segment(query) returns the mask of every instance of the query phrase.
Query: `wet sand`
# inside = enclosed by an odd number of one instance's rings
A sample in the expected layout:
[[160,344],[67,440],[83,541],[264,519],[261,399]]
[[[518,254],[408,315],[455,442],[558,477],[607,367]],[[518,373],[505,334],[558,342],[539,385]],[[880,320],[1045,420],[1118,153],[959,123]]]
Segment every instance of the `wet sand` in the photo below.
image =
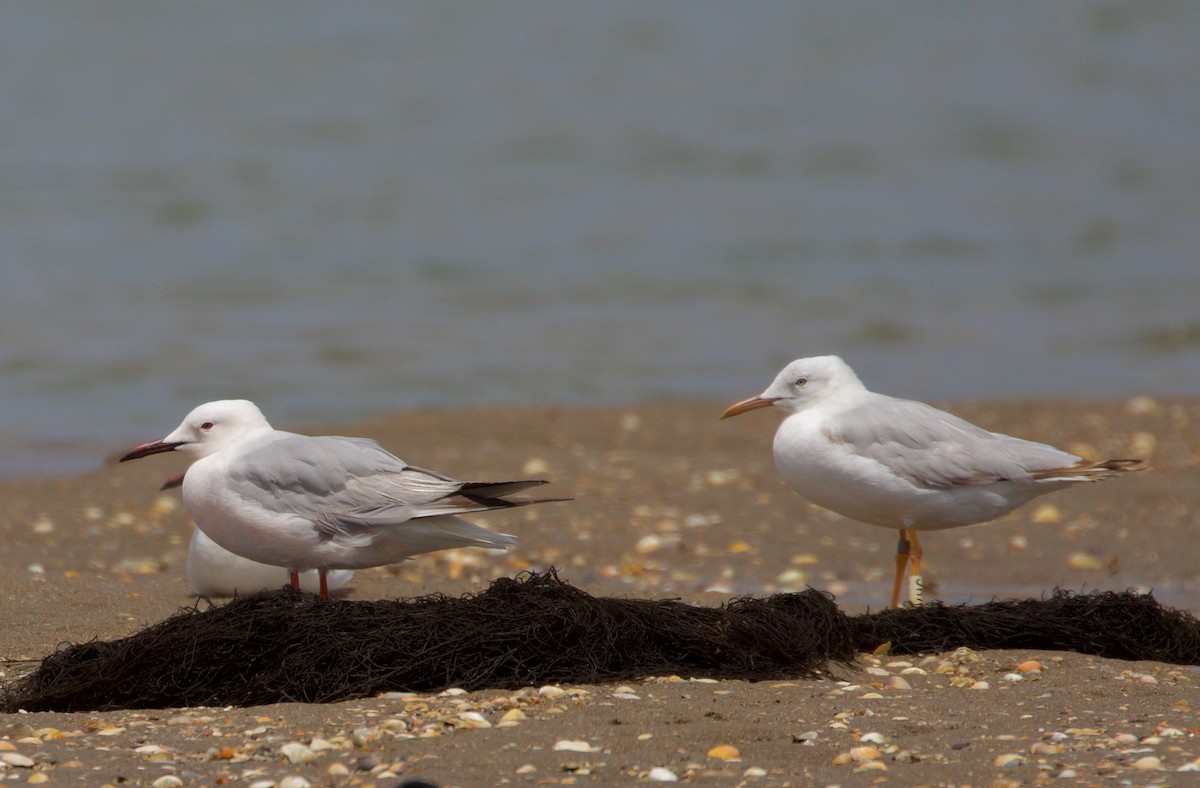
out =
[[[0,716],[0,775],[24,781],[149,784],[167,774],[194,783],[369,784],[422,779],[441,785],[626,783],[652,775],[721,784],[793,785],[1031,784],[1041,779],[1153,783],[1200,764],[1194,709],[1200,705],[1200,672],[1194,667],[1122,662],[1061,653],[971,652],[899,658],[863,656],[855,669],[839,669],[837,680],[751,683],[687,681],[658,676],[630,684],[375,698],[336,704],[69,714],[21,714]],[[554,564],[563,579],[594,594],[678,597],[699,604],[811,586],[833,592],[849,614],[886,603],[895,535],[811,508],[781,484],[771,466],[770,439],[778,419],[766,412],[718,423],[722,402],[618,408],[504,408],[399,414],[372,422],[301,431],[372,436],[409,462],[467,478],[530,475],[552,479],[548,494],[573,496],[575,501],[489,515],[477,521],[522,537],[513,552],[447,551],[355,575],[352,598],[389,598],[477,590],[492,578]],[[1049,495],[994,524],[923,536],[928,597],[953,602],[1037,596],[1051,589],[1150,589],[1166,604],[1200,612],[1200,570],[1195,559],[1200,443],[1200,401],[1138,399],[1119,402],[956,403],[952,410],[989,428],[1051,443],[1093,457],[1148,457],[1155,470]],[[161,482],[184,467],[177,457],[157,457],[104,468],[82,477],[7,484],[0,510],[0,659],[35,660],[62,643],[123,636],[193,603],[182,569],[191,528],[176,493],[156,493]],[[0,667],[12,678],[24,666],[11,662]],[[146,440],[174,425],[149,425]]]

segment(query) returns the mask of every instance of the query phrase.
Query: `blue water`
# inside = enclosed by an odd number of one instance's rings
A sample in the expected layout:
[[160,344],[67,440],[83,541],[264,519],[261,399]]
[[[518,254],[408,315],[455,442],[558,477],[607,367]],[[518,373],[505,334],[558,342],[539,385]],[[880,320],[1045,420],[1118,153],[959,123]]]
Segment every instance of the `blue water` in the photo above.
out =
[[51,0],[0,6],[0,478],[81,471],[128,443],[162,435],[199,401],[251,396],[279,426],[347,420],[397,409],[497,403],[623,403],[671,398],[729,401],[760,391],[784,362],[804,354],[841,353],[879,391],[922,398],[1124,397],[1134,394],[1200,394],[1200,5],[1193,3],[718,3],[694,2],[158,3],[85,4]]

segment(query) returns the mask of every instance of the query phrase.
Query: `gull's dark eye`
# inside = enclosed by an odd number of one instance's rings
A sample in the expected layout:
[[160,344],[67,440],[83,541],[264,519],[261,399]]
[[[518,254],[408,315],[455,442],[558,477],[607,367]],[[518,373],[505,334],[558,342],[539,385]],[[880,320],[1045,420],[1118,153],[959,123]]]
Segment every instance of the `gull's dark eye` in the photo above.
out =
[[210,421],[206,421],[200,426],[201,430],[208,431],[214,427],[214,423]]
[[808,382],[806,378],[799,378],[793,383],[797,387],[801,387],[805,386]]

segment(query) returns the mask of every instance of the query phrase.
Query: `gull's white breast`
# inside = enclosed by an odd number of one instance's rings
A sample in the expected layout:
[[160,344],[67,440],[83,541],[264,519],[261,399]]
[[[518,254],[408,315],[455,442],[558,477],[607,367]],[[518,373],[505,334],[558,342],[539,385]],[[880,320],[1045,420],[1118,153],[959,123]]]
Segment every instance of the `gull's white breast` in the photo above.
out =
[[321,552],[319,535],[311,522],[294,514],[274,512],[262,506],[240,491],[230,481],[226,460],[233,452],[227,449],[196,461],[189,469],[184,479],[183,496],[185,507],[199,528],[216,543],[227,550],[256,562],[298,569],[307,569],[319,565],[312,560]]

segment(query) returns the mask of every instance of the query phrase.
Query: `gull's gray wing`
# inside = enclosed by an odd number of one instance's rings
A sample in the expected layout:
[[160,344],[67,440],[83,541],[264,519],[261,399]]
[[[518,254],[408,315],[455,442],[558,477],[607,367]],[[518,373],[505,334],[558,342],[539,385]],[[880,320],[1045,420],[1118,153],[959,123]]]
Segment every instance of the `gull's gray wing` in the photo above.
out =
[[923,403],[872,394],[856,406],[839,414],[825,425],[825,434],[832,442],[845,444],[856,453],[873,460],[918,486],[935,489],[967,484],[983,484],[1002,480],[1033,481],[1038,471],[1071,468],[1081,462],[1079,457],[1048,445],[987,431],[958,417]]
[[505,495],[545,483],[541,480],[492,483],[459,481],[435,472],[409,466],[370,439],[328,436],[311,437],[278,432],[268,440],[242,454],[229,467],[229,480],[238,493],[273,512],[294,514],[310,521],[321,535],[328,538],[365,529],[397,525],[418,518],[474,512],[521,505],[530,501],[504,499]]

